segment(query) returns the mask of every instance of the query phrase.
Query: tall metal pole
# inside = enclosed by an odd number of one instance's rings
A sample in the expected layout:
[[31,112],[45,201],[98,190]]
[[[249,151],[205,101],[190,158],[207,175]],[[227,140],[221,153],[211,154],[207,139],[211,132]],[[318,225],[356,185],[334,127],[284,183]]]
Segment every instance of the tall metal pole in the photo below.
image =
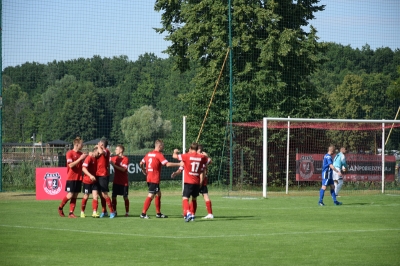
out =
[[2,171],[2,160],[3,162],[2,157],[2,1],[0,0],[0,161],[1,159],[0,166],[0,192],[2,192],[2,176],[3,178]]
[[[185,154],[186,152],[186,120],[187,116],[183,116],[183,128],[182,145],[182,154]],[[182,173],[182,193],[184,189],[184,170]]]
[[233,140],[232,115],[232,111],[233,93],[232,89],[233,77],[233,59],[232,38],[232,25],[231,10],[232,12],[231,4],[231,0],[229,0],[228,3],[228,9],[229,31],[229,51],[230,49],[229,60],[230,64],[229,65],[229,89],[230,93],[229,112],[230,134],[230,174],[229,172],[230,178],[230,188],[228,189],[232,190],[233,176]]

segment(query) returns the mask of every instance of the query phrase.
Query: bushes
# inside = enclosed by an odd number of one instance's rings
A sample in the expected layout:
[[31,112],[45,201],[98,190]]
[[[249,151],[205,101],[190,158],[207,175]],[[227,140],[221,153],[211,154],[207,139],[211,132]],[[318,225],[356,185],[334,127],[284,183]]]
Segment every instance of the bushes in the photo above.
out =
[[34,162],[23,162],[19,164],[3,164],[3,168],[2,185],[4,191],[21,190],[28,190],[30,191],[35,190],[35,177],[36,167],[44,166],[40,163]]

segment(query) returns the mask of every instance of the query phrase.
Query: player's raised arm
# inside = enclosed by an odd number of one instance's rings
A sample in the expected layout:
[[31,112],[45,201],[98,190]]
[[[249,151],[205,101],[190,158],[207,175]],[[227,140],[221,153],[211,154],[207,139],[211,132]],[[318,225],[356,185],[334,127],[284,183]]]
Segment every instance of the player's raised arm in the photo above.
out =
[[173,153],[172,157],[173,155],[173,158],[178,160],[179,156],[179,150],[178,149],[174,149]]
[[167,167],[180,167],[180,162],[176,163],[168,162],[164,165]]

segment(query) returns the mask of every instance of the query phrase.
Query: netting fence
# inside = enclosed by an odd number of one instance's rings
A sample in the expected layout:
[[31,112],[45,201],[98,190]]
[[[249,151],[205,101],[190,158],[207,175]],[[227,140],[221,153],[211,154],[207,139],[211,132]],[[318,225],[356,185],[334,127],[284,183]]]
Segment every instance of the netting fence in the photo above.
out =
[[[387,150],[382,154],[382,145],[390,148],[393,143],[399,143],[399,134],[392,135],[393,131],[400,127],[400,123],[383,123],[384,121],[352,122],[348,120],[335,121],[331,120],[323,121],[309,121],[317,119],[293,119],[303,121],[292,121],[288,118],[265,118],[267,122],[264,126],[263,121],[239,123],[234,124],[235,139],[234,154],[235,159],[233,185],[230,194],[235,195],[259,195],[265,188],[270,193],[279,192],[289,194],[297,193],[308,194],[313,193],[321,186],[322,160],[330,145],[335,145],[336,149],[333,158],[339,152],[341,147],[346,147],[347,153],[345,154],[349,170],[344,175],[345,185],[342,192],[346,194],[362,191],[400,193],[400,178],[396,163],[400,158],[399,150]],[[264,181],[263,169],[266,169]]]
[[[162,0],[116,1],[20,1],[2,0],[1,5],[1,141],[1,155],[2,159],[0,191],[35,188],[35,167],[56,167],[65,165],[65,153],[71,148],[73,139],[78,136],[84,139],[86,152],[101,138],[108,138],[112,152],[117,144],[124,144],[126,154],[130,156],[130,178],[132,182],[145,181],[137,165],[142,156],[152,148],[156,139],[163,139],[165,143],[165,154],[169,156],[175,148],[184,149],[182,142],[189,143],[198,140],[213,159],[209,172],[210,187],[231,193],[238,191],[260,191],[258,181],[262,176],[262,170],[255,168],[262,143],[259,127],[240,127],[234,123],[259,121],[264,117],[289,117],[365,119],[395,119],[400,102],[400,45],[399,22],[400,3],[394,0],[381,3],[372,0],[364,1],[361,9],[359,2],[338,0],[220,1],[204,0],[200,1]],[[387,146],[388,154],[396,154],[400,149],[398,128],[394,128]],[[315,153],[325,151],[327,138],[315,135]],[[283,135],[275,132],[269,141],[279,151],[284,143]],[[281,174],[276,174],[269,188],[283,189]],[[372,131],[362,131],[366,139],[379,138],[379,132],[372,136]],[[169,181],[170,170],[164,169],[162,178]],[[182,116],[187,118],[184,130]],[[298,135],[310,133],[299,130]],[[199,133],[204,120],[204,129]],[[186,137],[183,141],[183,129]]]

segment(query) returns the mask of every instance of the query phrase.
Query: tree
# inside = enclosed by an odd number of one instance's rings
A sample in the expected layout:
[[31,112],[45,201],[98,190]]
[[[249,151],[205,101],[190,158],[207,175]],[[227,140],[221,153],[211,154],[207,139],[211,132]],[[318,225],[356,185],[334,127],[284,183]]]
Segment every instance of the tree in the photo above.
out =
[[27,126],[27,121],[29,120],[31,108],[31,102],[29,101],[29,97],[27,93],[23,91],[19,85],[13,84],[8,87],[4,88],[3,93],[4,104],[3,109],[3,114],[4,118],[3,125],[3,142],[22,142],[29,141],[32,133]]
[[[391,99],[395,100],[396,99],[400,99],[400,77],[391,83],[391,84],[388,88],[387,92],[386,92],[388,97]],[[400,76],[400,66],[397,67],[397,72],[399,75]]]
[[137,149],[152,148],[154,144],[155,139],[164,137],[171,132],[172,125],[169,120],[163,120],[161,116],[161,112],[155,109],[151,106],[143,106],[135,111],[132,116],[126,117],[121,121],[121,129],[125,137],[126,142],[133,149]]
[[[314,17],[314,13],[323,10],[325,6],[317,6],[318,0],[296,1],[249,1],[237,0],[232,2],[233,56],[234,82],[234,121],[247,121],[258,120],[267,115],[282,116],[314,116],[320,101],[311,100],[319,97],[319,93],[314,86],[310,86],[308,77],[317,67],[321,60],[317,55],[324,51],[324,45],[317,42],[316,30],[311,26],[308,33],[305,29]],[[188,118],[192,123],[187,133],[195,140],[201,124],[210,98],[228,48],[228,9],[226,1],[205,0],[201,1],[165,0],[156,0],[155,10],[162,11],[162,27],[156,30],[160,33],[167,33],[166,39],[172,43],[165,51],[175,59],[176,67],[181,71],[188,71],[191,61],[200,62],[199,71],[193,81],[195,89],[179,98],[190,108]],[[224,136],[224,131],[229,111],[228,72],[225,71],[212,106],[203,136],[208,145],[216,145],[209,150],[221,149]]]

